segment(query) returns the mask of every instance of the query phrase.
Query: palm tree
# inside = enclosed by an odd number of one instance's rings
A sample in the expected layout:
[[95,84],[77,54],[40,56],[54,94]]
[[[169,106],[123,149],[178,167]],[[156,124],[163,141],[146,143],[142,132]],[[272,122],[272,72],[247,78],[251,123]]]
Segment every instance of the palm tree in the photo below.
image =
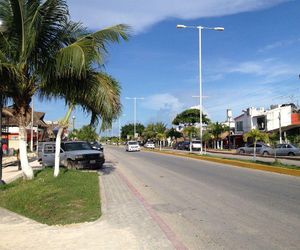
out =
[[216,143],[217,145],[220,138],[221,134],[227,131],[228,131],[228,127],[225,125],[218,122],[214,123],[210,124],[210,125],[209,129],[212,135],[213,135],[214,141],[214,145],[216,148]]
[[185,127],[183,130],[183,134],[189,137],[190,145],[190,152],[192,152],[192,139],[193,135],[197,135],[198,131],[198,129],[196,127],[192,126],[187,126],[189,127]]
[[[106,49],[106,44],[112,42],[118,42],[120,38],[127,39],[127,25],[118,25],[89,34],[79,23],[74,23],[69,20],[68,7],[65,0],[33,0],[29,1],[17,0],[1,0],[0,5],[0,18],[6,30],[0,30],[0,66],[1,92],[13,101],[15,116],[18,120],[20,157],[23,172],[27,179],[33,179],[33,172],[28,163],[26,143],[27,137],[26,127],[30,119],[30,104],[32,96],[39,91],[40,95],[49,97],[67,94],[66,99],[68,103],[72,103],[70,96],[77,98],[74,90],[79,90],[86,82],[85,80],[96,65],[102,65]],[[92,118],[99,119],[99,113],[92,111]]]
[[59,124],[59,128],[56,139],[55,161],[54,174],[55,178],[59,174],[60,152],[61,136],[64,128],[67,128],[69,124],[69,119],[73,108],[77,105],[83,108],[85,112],[90,113],[92,116],[91,124],[89,125],[94,125],[97,119],[101,119],[102,125],[102,129],[104,129],[111,126],[112,120],[116,119],[121,111],[120,96],[120,87],[117,81],[111,77],[103,73],[98,73],[94,75],[89,75],[85,80],[86,84],[75,92],[76,96],[70,96],[70,93],[64,93],[63,89],[62,91],[61,91],[66,98],[66,100],[69,104],[69,108],[65,117]]
[[246,143],[248,139],[248,138],[252,138],[253,142],[254,142],[253,159],[255,162],[256,160],[256,147],[257,141],[259,141],[268,142],[269,140],[268,135],[266,133],[262,132],[257,129],[253,129],[247,133],[246,133],[243,135],[243,139]]

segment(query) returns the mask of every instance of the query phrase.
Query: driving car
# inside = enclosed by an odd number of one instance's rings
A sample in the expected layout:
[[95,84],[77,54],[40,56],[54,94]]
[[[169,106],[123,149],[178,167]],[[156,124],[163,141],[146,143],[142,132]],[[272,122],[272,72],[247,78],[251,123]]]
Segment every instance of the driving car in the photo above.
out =
[[146,142],[144,145],[145,148],[155,149],[155,144],[153,142],[149,141],[150,142]]
[[128,141],[125,147],[126,151],[130,152],[135,151],[140,151],[140,146],[138,142],[136,141]]
[[89,142],[89,143],[93,149],[100,151],[104,152],[103,151],[103,147],[101,143],[100,145],[100,143],[96,141],[91,141],[93,142]]
[[[65,141],[61,143],[60,156],[60,165],[67,167],[69,169],[97,169],[102,167],[105,161],[104,152],[93,149],[89,143],[85,141]],[[54,166],[55,158],[55,142],[43,142],[42,159],[42,166]]]
[[[269,146],[261,142],[257,142],[256,145],[256,154],[260,154],[265,156],[274,154],[274,150]],[[253,143],[251,144],[247,144],[243,147],[238,148],[237,151],[238,154],[253,154],[254,150],[254,145]]]

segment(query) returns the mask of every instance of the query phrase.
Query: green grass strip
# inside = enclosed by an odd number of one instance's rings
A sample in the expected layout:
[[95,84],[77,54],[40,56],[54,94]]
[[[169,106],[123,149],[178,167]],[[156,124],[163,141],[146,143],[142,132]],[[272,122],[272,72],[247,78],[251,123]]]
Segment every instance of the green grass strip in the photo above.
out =
[[53,177],[53,169],[48,168],[36,172],[34,180],[28,181],[20,179],[12,183],[0,187],[0,206],[17,213],[42,223],[50,225],[61,225],[84,222],[97,220],[101,215],[101,210],[99,190],[99,178],[97,173],[93,172],[85,172],[73,170],[62,169],[58,177]]
[[[199,155],[192,153],[180,153],[169,151],[159,151],[157,150],[153,151],[152,149],[152,152],[183,157],[209,161],[234,166],[247,168],[265,171],[278,173],[283,174],[295,176],[300,176],[300,168],[296,166],[292,165],[287,165],[279,163],[271,163],[259,161],[254,162],[254,161],[249,160],[231,159],[208,155]],[[144,151],[148,151],[150,150],[146,150]]]

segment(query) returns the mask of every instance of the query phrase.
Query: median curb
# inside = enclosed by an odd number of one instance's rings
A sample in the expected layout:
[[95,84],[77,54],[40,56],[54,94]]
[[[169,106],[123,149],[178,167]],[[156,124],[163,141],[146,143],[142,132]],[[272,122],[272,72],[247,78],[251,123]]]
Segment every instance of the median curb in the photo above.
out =
[[252,169],[270,172],[294,176],[300,176],[300,170],[291,169],[283,168],[272,166],[268,166],[261,164],[254,163],[244,162],[237,160],[226,159],[216,158],[212,158],[210,157],[190,154],[186,154],[167,151],[147,150],[143,150],[146,151],[163,154],[176,156],[195,159],[198,160],[202,160],[219,163],[233,166],[238,167],[240,167]]

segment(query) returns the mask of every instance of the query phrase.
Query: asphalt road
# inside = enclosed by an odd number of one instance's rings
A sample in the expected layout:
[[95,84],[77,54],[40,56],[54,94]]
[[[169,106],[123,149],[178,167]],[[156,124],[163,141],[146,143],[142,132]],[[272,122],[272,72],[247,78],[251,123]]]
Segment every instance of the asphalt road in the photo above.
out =
[[219,164],[173,156],[164,155],[148,152],[125,152],[124,148],[110,147],[105,148],[106,157],[115,162],[120,169],[139,191],[158,214],[170,227],[181,241],[190,249],[300,249],[300,178]]

